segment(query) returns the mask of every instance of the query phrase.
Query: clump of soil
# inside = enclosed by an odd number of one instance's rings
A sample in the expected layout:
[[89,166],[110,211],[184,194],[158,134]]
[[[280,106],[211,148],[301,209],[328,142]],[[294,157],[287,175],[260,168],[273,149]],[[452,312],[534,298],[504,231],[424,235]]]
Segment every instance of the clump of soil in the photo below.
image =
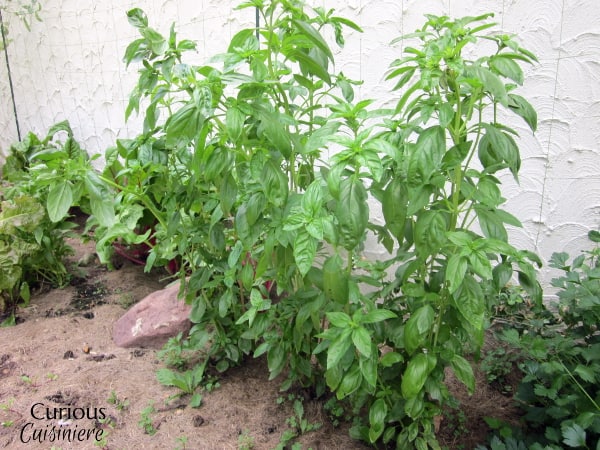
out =
[[[274,449],[289,426],[286,420],[293,415],[292,401],[282,401],[278,381],[269,382],[265,358],[250,359],[242,366],[220,375],[218,388],[203,393],[202,406],[196,409],[189,407],[189,398],[176,398],[177,389],[163,386],[156,380],[156,372],[161,366],[153,349],[119,349],[112,341],[113,323],[134,303],[168,283],[166,272],[144,273],[142,268],[124,260],[119,270],[110,271],[96,263],[77,267],[77,276],[71,286],[34,295],[29,306],[18,311],[19,325],[0,329],[0,423],[0,448],[25,449],[54,447],[63,449],[134,448],[156,449],[175,448],[206,449],[243,448]],[[484,441],[487,429],[482,417],[514,414],[509,399],[488,387],[479,379],[477,394],[470,398],[458,382],[451,381],[451,388],[459,400],[464,420],[450,414],[441,421],[440,436],[447,448],[473,448]],[[322,402],[308,398],[304,401],[305,417],[309,423],[321,423],[321,427],[296,439],[304,448],[323,449],[365,449],[370,448],[348,437],[349,423],[334,427],[324,411]],[[69,243],[75,248],[74,263],[93,250],[93,245],[73,240]],[[65,439],[68,430],[76,439]],[[101,442],[96,442],[99,430]]]

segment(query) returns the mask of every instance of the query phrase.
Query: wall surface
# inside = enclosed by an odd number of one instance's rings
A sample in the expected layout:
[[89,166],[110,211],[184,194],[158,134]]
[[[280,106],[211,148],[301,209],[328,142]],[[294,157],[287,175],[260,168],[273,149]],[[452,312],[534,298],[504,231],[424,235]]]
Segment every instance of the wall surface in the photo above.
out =
[[[389,41],[422,25],[424,13],[460,16],[493,12],[501,30],[518,35],[521,42],[538,56],[540,63],[526,68],[526,83],[519,93],[529,99],[538,112],[539,126],[534,136],[520,120],[509,119],[519,132],[523,163],[519,185],[509,175],[503,178],[508,210],[522,220],[524,228],[511,230],[512,241],[516,246],[536,251],[546,262],[554,251],[567,251],[573,255],[590,246],[586,232],[600,227],[600,8],[597,0],[321,0],[308,3],[338,10],[336,14],[351,18],[363,28],[364,33],[351,33],[346,40],[346,46],[336,54],[338,68],[350,77],[365,80],[359,91],[360,98],[388,98],[390,85],[383,80],[388,63],[401,56],[403,41],[391,47]],[[47,0],[43,2],[42,23],[34,23],[30,33],[13,17],[8,17],[11,41],[8,51],[21,134],[31,130],[41,134],[56,121],[69,120],[79,141],[92,153],[102,152],[119,138],[135,136],[140,128],[135,118],[126,124],[124,118],[128,95],[136,80],[136,69],[133,65],[126,69],[122,59],[126,47],[136,36],[136,31],[127,23],[125,11],[136,6],[145,10],[153,27],[166,34],[172,21],[177,23],[178,36],[198,41],[197,63],[225,49],[230,37],[239,29],[254,25],[253,9],[233,11],[238,1],[208,0],[143,0],[135,1]],[[11,101],[5,57],[1,56],[0,68],[0,152],[18,137]],[[540,273],[546,287],[554,273],[546,267]],[[367,256],[374,256],[380,251],[374,245],[368,247]]]

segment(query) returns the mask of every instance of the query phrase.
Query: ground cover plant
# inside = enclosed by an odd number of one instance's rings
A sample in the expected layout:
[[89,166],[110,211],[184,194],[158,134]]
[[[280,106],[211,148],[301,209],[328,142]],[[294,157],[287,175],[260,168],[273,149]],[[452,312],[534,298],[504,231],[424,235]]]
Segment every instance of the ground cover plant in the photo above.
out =
[[[127,15],[141,35],[126,48],[126,64],[141,61],[140,77],[126,113],[143,112],[144,130],[136,139],[120,141],[107,155],[107,167],[101,179],[117,190],[117,220],[111,227],[98,227],[99,252],[107,257],[111,241],[118,236],[129,243],[150,242],[146,268],[176,260],[186,300],[192,303],[193,326],[186,348],[197,348],[219,372],[240,363],[245,355],[267,355],[271,380],[284,372],[283,390],[297,384],[312,388],[317,397],[331,392],[357,417],[352,435],[371,443],[394,443],[400,448],[438,448],[434,426],[450,396],[443,380],[448,366],[471,392],[475,387],[472,367],[466,356],[482,346],[488,300],[501,291],[514,275],[535,302],[541,302],[541,290],[535,279],[536,255],[510,246],[505,225],[520,226],[519,220],[500,208],[503,202],[497,172],[508,169],[516,178],[521,164],[515,131],[499,121],[498,109],[516,113],[535,131],[537,117],[531,105],[513,90],[524,81],[520,62],[533,63],[536,58],[507,35],[489,35],[488,15],[457,20],[429,15],[423,28],[411,36],[419,46],[404,49],[407,55],[392,63],[387,79],[396,80],[397,104],[395,110],[372,110],[370,99],[354,102],[353,81],[334,71],[333,52],[324,36],[333,35],[342,46],[344,28],[359,30],[357,25],[326,10],[306,8],[300,1],[244,2],[240,8],[257,7],[262,28],[242,30],[234,36],[226,52],[202,67],[184,64],[183,55],[195,45],[177,38],[174,26],[167,37],[152,28],[142,10],[132,9]],[[390,254],[386,260],[365,263],[360,257],[368,232],[374,233]],[[468,48],[483,41],[493,44],[494,51],[471,61],[463,56]],[[373,224],[369,210],[369,196],[382,206],[384,225]]]
[[[498,432],[491,444],[491,449],[513,448],[544,449],[576,448],[597,449],[600,441],[600,415],[598,381],[600,370],[600,336],[597,329],[600,319],[600,267],[598,261],[600,249],[596,247],[579,255],[570,262],[567,253],[555,253],[550,262],[550,266],[561,271],[562,275],[552,280],[552,285],[558,289],[558,303],[550,309],[543,307],[534,313],[519,327],[506,327],[501,334],[501,339],[517,352],[522,377],[515,395],[516,400],[523,410],[522,426],[515,429],[500,423],[496,424]],[[588,233],[592,241],[600,242],[598,231]]]

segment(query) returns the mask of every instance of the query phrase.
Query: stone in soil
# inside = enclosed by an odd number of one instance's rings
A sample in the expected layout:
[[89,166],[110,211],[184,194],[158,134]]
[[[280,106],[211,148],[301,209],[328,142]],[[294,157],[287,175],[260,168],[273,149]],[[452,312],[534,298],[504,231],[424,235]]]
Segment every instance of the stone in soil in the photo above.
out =
[[135,347],[154,348],[159,349],[166,343],[168,339],[175,336],[181,332],[185,334],[189,331],[191,324],[189,317],[192,305],[187,305],[182,299],[178,299],[179,283],[175,283],[167,288],[152,293],[135,305],[115,323],[113,330],[113,340],[117,346],[126,348]]

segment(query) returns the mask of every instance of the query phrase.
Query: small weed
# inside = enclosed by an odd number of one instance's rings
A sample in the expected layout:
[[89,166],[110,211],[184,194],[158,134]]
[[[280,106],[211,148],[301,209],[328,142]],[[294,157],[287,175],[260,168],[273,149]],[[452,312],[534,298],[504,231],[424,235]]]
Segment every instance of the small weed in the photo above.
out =
[[114,421],[111,417],[107,417],[98,421],[102,429],[101,439],[94,442],[94,445],[102,449],[108,448],[108,438],[110,434],[107,428],[114,429],[115,425]]
[[121,411],[128,408],[129,406],[129,402],[126,398],[124,399],[119,399],[115,391],[113,390],[107,400],[108,403],[114,405],[117,410]]
[[50,381],[56,381],[58,379],[58,375],[53,373],[48,373],[47,375],[46,373],[46,378]]
[[[14,410],[12,407],[15,401],[15,398],[11,398],[4,403],[0,404],[0,410],[5,411],[8,413],[13,413],[11,414],[16,415],[22,418],[22,414],[18,411]],[[15,420],[10,419],[12,420],[7,420],[0,423],[1,426],[7,428],[14,426]]]
[[457,403],[452,402],[448,406],[450,408],[443,410],[444,421],[450,424],[449,429],[453,429],[451,438],[455,444],[452,448],[460,450],[465,447],[462,445],[456,445],[468,431],[467,426],[467,419],[464,412],[459,407]]
[[339,401],[335,397],[331,397],[324,405],[324,408],[330,418],[331,422],[334,427],[338,427],[342,420],[348,419],[343,416],[345,412],[343,407]]
[[167,366],[175,369],[182,370],[186,368],[190,359],[189,353],[185,348],[182,333],[179,333],[176,337],[170,338],[160,351],[157,354],[157,358]]
[[[304,417],[304,406],[301,397],[289,393],[286,400],[293,401],[293,406],[292,404],[294,414],[287,419],[286,422],[290,428],[283,433],[278,444],[277,449],[282,449],[287,448],[288,444],[295,438],[306,433],[320,429],[323,425],[320,423],[311,423]],[[281,396],[277,400],[278,405],[285,403],[286,398]],[[293,444],[292,449],[302,447],[296,447],[296,444]]]
[[515,365],[520,358],[517,352],[508,350],[504,347],[498,347],[486,353],[480,364],[480,369],[485,373],[488,384],[499,388],[500,392],[505,395],[512,395],[513,389],[507,377],[515,370]]
[[121,307],[125,309],[128,309],[136,303],[135,299],[131,293],[121,293],[118,298],[118,302]]
[[249,430],[245,429],[240,434],[238,438],[238,449],[241,450],[249,450],[253,449],[255,444],[253,436],[250,434]]
[[153,435],[158,431],[154,426],[151,416],[156,410],[155,410],[153,402],[150,402],[147,407],[143,409],[141,413],[141,417],[138,423],[139,426],[144,429],[145,434]]
[[177,446],[176,444],[175,450],[184,450],[187,448],[188,438],[185,436],[181,436],[176,439]]

